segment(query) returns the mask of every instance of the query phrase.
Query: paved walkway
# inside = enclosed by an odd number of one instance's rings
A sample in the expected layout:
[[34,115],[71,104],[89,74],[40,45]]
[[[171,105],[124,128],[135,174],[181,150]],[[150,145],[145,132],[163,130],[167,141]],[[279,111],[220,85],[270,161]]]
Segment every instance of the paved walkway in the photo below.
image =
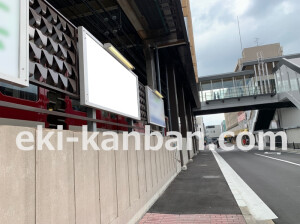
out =
[[147,213],[144,217],[140,222],[140,224],[194,224],[246,224],[246,223],[242,215],[232,215],[210,214],[188,215],[179,215],[165,214],[151,213]]
[[140,222],[140,224],[177,223],[188,224],[186,223],[213,224],[244,224],[246,223],[223,175],[213,155],[210,151],[204,151],[194,158],[194,162],[187,165],[189,170],[181,172],[164,193],[152,207]]

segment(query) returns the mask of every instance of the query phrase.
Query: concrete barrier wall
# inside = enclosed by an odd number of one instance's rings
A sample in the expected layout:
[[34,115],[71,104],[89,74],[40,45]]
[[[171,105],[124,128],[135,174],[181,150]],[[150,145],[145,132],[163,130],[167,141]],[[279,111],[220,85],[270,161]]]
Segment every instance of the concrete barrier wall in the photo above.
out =
[[93,151],[90,146],[88,151],[82,150],[82,139],[80,133],[74,133],[74,137],[79,139],[78,143],[74,145],[74,159],[75,181],[75,191],[76,199],[75,197],[76,219],[76,223],[85,223],[88,219],[90,224],[96,224],[100,223],[100,202],[99,204],[100,196],[100,190],[99,157],[99,151]]
[[195,155],[193,150],[189,150],[190,154],[190,158],[192,159]]
[[[53,224],[58,223],[75,223],[75,187],[74,151],[73,144],[63,142],[63,150],[55,150],[51,151],[49,150],[36,150],[36,160],[31,162],[36,164],[36,223],[49,223]],[[57,143],[57,138],[55,134],[50,140],[54,147]],[[65,130],[64,135],[66,137],[73,137],[73,133]],[[44,130],[44,136],[46,136],[49,130]]]
[[0,223],[9,224],[14,223],[27,224],[35,223],[36,212],[35,205],[36,196],[35,183],[35,150],[26,152],[19,150],[15,143],[15,138],[20,131],[26,131],[32,133],[35,137],[35,130],[30,128],[8,127],[0,127],[0,187]]
[[[0,179],[1,183],[0,194],[0,224],[59,224],[72,223],[103,224],[110,223],[114,224],[133,223],[137,222],[163,192],[180,170],[179,153],[175,151],[167,151],[164,146],[159,151],[144,151],[144,138],[141,138],[141,150],[136,151],[133,138],[129,138],[129,151],[103,151],[102,144],[106,138],[100,134],[96,140],[100,150],[96,152],[90,148],[86,152],[82,148],[82,136],[80,132],[62,131],[64,138],[78,138],[78,143],[70,143],[64,142],[62,150],[51,151],[44,147],[42,151],[36,150],[35,145],[32,151],[22,151],[18,149],[15,140],[18,133],[24,131],[31,132],[36,140],[36,129],[20,127],[0,126]],[[51,130],[55,132],[50,141],[55,147],[57,140],[56,135],[57,131]],[[119,149],[123,148],[122,134],[119,134]],[[156,145],[156,140],[153,136],[151,143]],[[50,130],[44,130],[45,137]]]
[[182,143],[182,148],[183,160],[183,164],[186,165],[187,165],[189,161],[187,147],[187,139],[185,138],[183,138]]
[[106,137],[99,136],[98,141],[98,146],[100,147],[99,156],[99,165],[100,197],[100,205],[101,223],[109,223],[118,217],[118,209],[117,188],[116,165],[116,159],[114,151],[103,151],[101,144]]

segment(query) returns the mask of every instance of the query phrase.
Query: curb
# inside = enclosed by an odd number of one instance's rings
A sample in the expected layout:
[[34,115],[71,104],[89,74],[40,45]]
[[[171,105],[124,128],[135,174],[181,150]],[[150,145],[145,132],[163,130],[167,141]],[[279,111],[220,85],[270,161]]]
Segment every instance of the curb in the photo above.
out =
[[[242,213],[247,224],[271,224],[275,223],[269,218],[278,218],[270,209],[242,179],[235,172],[217,152],[213,150],[213,154],[221,170],[238,205]],[[249,203],[252,207],[252,212],[256,212],[255,216],[250,212]],[[262,214],[262,210],[257,210],[258,204],[262,208],[264,212]],[[265,216],[265,220],[257,220],[257,217],[263,218],[261,217]],[[256,201],[248,201],[249,197],[254,198]],[[241,185],[243,190],[240,193]]]
[[271,220],[265,220],[261,221],[255,220],[255,219],[250,212],[247,206],[242,206],[244,207],[240,207],[240,209],[245,220],[247,224],[273,224],[275,223]]

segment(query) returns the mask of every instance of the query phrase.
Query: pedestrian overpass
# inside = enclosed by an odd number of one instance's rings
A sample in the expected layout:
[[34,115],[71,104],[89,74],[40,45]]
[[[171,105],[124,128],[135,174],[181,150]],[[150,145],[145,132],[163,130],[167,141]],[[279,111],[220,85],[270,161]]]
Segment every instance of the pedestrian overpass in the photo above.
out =
[[282,57],[266,59],[260,61],[246,62],[240,66],[241,71],[232,73],[228,73],[203,77],[199,78],[198,90],[201,104],[201,108],[194,109],[194,115],[202,115],[240,111],[253,110],[272,109],[295,106],[300,110],[300,54],[296,55],[290,55]]

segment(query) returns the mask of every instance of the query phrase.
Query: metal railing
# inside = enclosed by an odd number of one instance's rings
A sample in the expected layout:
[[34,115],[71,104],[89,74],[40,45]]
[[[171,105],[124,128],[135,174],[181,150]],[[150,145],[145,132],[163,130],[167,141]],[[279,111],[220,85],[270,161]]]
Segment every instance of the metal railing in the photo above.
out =
[[284,65],[274,74],[276,84],[277,92],[280,93],[288,92],[299,91],[300,93],[300,75],[299,73]]
[[216,89],[204,91],[199,91],[201,103],[202,102],[212,101],[215,100],[220,100],[232,98],[237,98],[249,96],[254,96],[266,94],[273,94],[277,93],[275,88],[271,88],[271,90],[266,92],[267,91],[262,91],[260,87],[258,86],[241,86],[239,87],[226,88],[220,89]]

